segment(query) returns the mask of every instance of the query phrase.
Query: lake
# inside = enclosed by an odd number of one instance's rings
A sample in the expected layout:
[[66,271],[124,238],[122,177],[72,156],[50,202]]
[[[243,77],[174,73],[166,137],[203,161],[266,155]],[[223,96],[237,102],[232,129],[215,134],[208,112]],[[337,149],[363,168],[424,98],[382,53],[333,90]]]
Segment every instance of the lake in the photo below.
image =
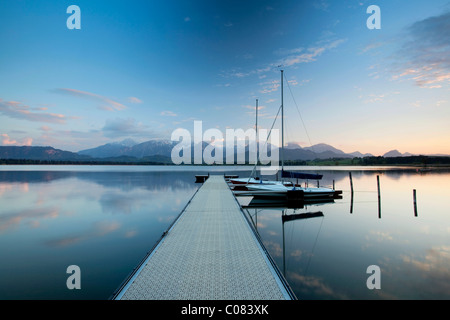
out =
[[[120,166],[0,166],[0,299],[108,299],[133,269],[153,246],[182,210],[200,185],[195,183],[195,174],[237,174],[242,177],[248,176],[252,167]],[[293,167],[322,173],[324,177],[320,185],[332,185],[334,180],[336,188],[343,191],[343,197],[331,203],[309,204],[299,208],[278,208],[256,207],[245,209],[254,222],[263,242],[298,298],[307,300],[336,299],[450,299],[450,170],[420,172],[410,168],[332,167]],[[67,268],[72,265],[80,266],[81,274],[81,290],[68,290],[66,283],[68,277]],[[375,275],[380,288],[368,289],[368,284]],[[239,196],[240,203],[247,207],[251,199]],[[353,197],[350,191],[349,171],[353,174]],[[417,193],[416,211],[413,202],[413,188]],[[378,266],[379,272],[372,273],[368,266]],[[380,201],[378,201],[377,176],[380,182]],[[291,219],[297,217],[307,217],[307,213],[315,213],[306,219]]]

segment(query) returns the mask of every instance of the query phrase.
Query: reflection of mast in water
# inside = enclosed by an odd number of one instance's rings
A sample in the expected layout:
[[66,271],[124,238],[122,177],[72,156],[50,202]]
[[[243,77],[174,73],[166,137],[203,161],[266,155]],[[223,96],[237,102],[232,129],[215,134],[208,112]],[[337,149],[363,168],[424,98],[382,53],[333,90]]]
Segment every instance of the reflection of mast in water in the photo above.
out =
[[[294,214],[286,214],[287,209],[283,209],[285,210],[282,210],[282,234],[283,242],[282,240],[283,254],[283,274],[286,278],[286,272],[285,251],[285,239],[284,226],[285,222],[302,219],[307,219],[317,217],[322,217],[324,216],[322,212],[321,211],[315,212],[310,212]],[[312,251],[314,251],[315,245],[317,241],[318,235],[320,232],[320,228],[319,230]],[[308,264],[306,270],[308,269],[310,260],[313,252],[312,252],[308,261]]]
[[[286,276],[285,259],[285,246],[284,223],[295,220],[306,219],[317,217],[323,217],[324,215],[321,211],[315,212],[309,212],[288,214],[286,213],[288,209],[293,209],[295,211],[299,209],[307,209],[307,205],[323,205],[329,203],[334,203],[334,199],[317,199],[308,201],[293,203],[289,203],[285,201],[268,200],[260,199],[253,199],[246,205],[242,205],[242,208],[246,210],[255,228],[256,232],[260,233],[257,228],[257,218],[258,210],[280,210],[282,214],[281,216],[282,220],[282,229],[283,269],[283,275]],[[320,230],[320,228],[316,237],[313,249],[314,250]],[[255,208],[254,215],[250,214],[250,209]],[[308,267],[309,265],[310,259],[308,262]]]

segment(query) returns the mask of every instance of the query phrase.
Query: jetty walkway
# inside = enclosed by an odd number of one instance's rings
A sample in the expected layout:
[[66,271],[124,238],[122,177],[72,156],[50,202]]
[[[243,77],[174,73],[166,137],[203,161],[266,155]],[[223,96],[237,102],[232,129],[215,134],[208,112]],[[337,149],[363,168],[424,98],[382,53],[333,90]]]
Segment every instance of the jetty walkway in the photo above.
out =
[[177,219],[155,247],[111,298],[118,300],[134,300],[138,299],[153,300],[287,300],[296,298],[265,248],[226,182],[223,176],[211,175],[197,191]]

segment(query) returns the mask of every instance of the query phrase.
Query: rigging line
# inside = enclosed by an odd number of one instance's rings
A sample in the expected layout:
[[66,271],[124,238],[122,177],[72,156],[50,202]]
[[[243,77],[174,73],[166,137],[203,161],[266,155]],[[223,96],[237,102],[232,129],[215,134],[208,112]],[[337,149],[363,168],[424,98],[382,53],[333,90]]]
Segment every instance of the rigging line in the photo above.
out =
[[317,233],[316,237],[311,254],[309,259],[308,262],[305,272],[305,277],[306,277],[310,264],[312,256],[313,256],[315,248],[317,243],[318,237],[320,233],[322,226],[324,218],[325,217],[322,217],[321,222],[318,233]]
[[298,240],[298,243],[301,244],[303,240],[303,234],[307,220],[303,220],[305,221],[300,221],[301,223],[300,236]]
[[[294,229],[294,225],[293,223],[291,229],[290,234],[290,238],[288,243],[292,244],[293,242],[293,237]],[[289,269],[287,268],[290,263],[290,261],[291,255],[288,255],[288,258],[286,262],[286,269]]]
[[284,77],[288,86],[290,93],[295,105],[298,112],[304,128],[308,139],[311,146],[311,148],[314,154],[317,156],[317,155],[312,144],[310,137],[308,133],[307,129],[300,112],[294,96],[292,92],[291,88],[285,74],[284,73]]

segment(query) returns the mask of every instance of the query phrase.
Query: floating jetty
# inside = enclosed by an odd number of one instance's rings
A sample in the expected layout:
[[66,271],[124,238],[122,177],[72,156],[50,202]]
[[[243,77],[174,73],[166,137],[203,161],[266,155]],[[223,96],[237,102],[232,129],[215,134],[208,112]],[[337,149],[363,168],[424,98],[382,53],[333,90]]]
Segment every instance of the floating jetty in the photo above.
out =
[[296,298],[282,274],[267,251],[257,233],[227,184],[223,175],[208,175],[204,182],[172,225],[163,235],[161,239],[111,297],[116,300],[276,300],[292,300]]

